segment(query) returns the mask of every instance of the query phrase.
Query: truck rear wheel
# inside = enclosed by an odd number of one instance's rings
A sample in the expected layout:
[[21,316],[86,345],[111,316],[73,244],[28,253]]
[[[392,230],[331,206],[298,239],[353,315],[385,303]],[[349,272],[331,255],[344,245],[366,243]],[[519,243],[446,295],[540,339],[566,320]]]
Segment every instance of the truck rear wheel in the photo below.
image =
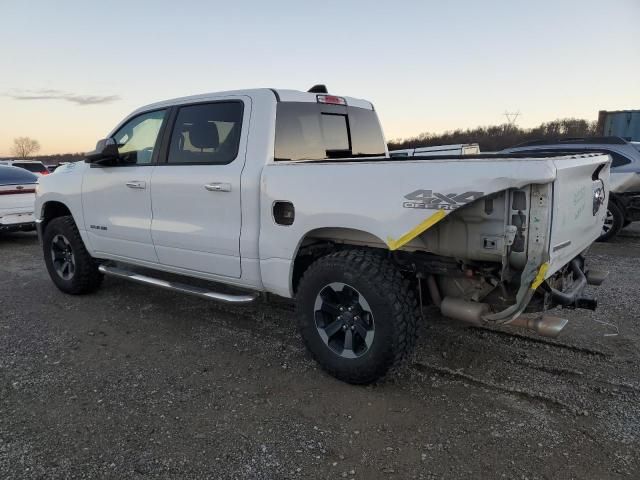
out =
[[46,267],[53,282],[61,291],[71,294],[82,294],[92,292],[100,286],[103,276],[98,270],[98,265],[86,249],[73,218],[69,216],[62,216],[51,220],[46,226],[43,237],[43,250]]
[[385,375],[389,369],[399,364],[411,351],[415,343],[418,314],[416,297],[408,282],[388,259],[376,252],[364,250],[345,250],[322,257],[313,263],[304,273],[297,292],[297,311],[299,330],[308,349],[322,368],[340,380],[355,384],[365,384],[370,383]]

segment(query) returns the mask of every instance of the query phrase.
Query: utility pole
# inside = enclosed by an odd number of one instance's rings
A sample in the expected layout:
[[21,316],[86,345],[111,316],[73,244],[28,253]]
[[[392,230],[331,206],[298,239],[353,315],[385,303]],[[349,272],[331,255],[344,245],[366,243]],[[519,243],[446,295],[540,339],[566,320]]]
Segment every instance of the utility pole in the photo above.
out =
[[511,126],[515,126],[517,119],[520,115],[521,114],[519,110],[515,112],[510,112],[506,111],[504,112],[504,116],[506,117],[508,125]]

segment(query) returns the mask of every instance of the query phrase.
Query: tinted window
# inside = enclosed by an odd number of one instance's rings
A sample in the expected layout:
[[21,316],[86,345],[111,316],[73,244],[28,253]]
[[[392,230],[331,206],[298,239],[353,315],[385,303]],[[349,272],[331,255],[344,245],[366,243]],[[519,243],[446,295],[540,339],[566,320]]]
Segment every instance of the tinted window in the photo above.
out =
[[332,156],[332,152],[336,152],[335,156],[340,154],[337,152],[345,152],[350,153],[350,143],[347,122],[347,115],[326,114],[324,113],[320,115],[321,131],[324,143],[324,147],[327,152],[328,156]]
[[605,152],[610,154],[612,158],[612,163],[611,167],[617,167],[631,163],[631,160],[627,158],[622,155],[615,152]]
[[352,144],[352,152],[353,156],[385,156],[385,146],[384,137],[377,116],[374,111],[360,108],[349,108],[349,120]]
[[132,119],[119,129],[113,137],[116,141],[118,145],[118,151],[124,162],[128,164],[150,164],[153,159],[153,155],[157,144],[158,134],[160,130],[165,116],[166,110],[160,110],[140,115]]
[[14,167],[4,166],[0,166],[0,185],[9,185],[31,183],[35,183],[38,181],[38,177],[28,171],[20,168]]
[[302,102],[283,102],[278,104],[276,124],[275,155],[276,160],[316,160],[343,158],[362,156],[385,156],[385,150],[383,137],[375,111],[358,108]]
[[14,162],[14,166],[22,168],[31,172],[41,172],[47,170],[43,163],[21,162]]
[[243,103],[237,102],[223,102],[181,107],[178,112],[170,141],[168,164],[227,164],[233,161],[237,156],[242,125]]

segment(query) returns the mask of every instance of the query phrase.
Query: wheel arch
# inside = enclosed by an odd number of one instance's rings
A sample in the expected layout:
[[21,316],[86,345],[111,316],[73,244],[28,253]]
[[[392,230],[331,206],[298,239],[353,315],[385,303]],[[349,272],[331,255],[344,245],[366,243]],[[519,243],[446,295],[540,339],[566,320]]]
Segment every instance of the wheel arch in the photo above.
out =
[[55,200],[51,200],[46,202],[42,205],[39,218],[41,219],[42,229],[46,228],[46,224],[50,222],[52,219],[63,216],[71,216],[73,219],[73,215],[70,208],[64,203],[60,201]]
[[370,248],[384,250],[388,248],[385,242],[377,236],[367,231],[346,227],[321,227],[310,230],[303,235],[298,244],[293,257],[290,276],[290,289],[294,296],[302,276],[309,266],[319,258],[335,251],[354,248]]

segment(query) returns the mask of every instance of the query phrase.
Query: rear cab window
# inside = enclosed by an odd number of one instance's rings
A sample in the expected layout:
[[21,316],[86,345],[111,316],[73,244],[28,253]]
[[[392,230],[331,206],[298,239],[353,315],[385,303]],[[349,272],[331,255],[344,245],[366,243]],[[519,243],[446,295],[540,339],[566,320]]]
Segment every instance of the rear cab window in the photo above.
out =
[[282,102],[277,105],[275,151],[275,161],[330,160],[363,157],[384,157],[386,152],[383,134],[376,113],[372,110],[357,107],[306,102]]

